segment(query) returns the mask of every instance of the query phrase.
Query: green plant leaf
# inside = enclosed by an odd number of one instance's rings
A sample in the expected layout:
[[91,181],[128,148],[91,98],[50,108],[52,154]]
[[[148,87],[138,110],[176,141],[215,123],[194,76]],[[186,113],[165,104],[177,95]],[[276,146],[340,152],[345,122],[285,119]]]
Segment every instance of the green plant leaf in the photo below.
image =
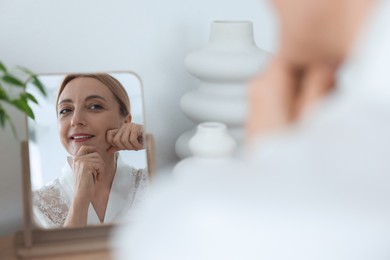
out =
[[5,127],[6,119],[6,111],[4,111],[4,110],[1,106],[0,109],[0,125],[3,129]]
[[6,73],[7,73],[7,69],[4,64],[0,61],[0,70]]
[[47,96],[47,94],[45,88],[43,84],[38,78],[39,77],[33,76],[32,81],[32,82],[39,90],[42,94],[43,96]]
[[15,138],[18,139],[18,137],[17,133],[16,128],[7,112],[4,109],[0,104],[0,126],[4,129],[5,127],[7,122],[8,122],[10,126],[12,131]]
[[[5,128],[9,124],[15,137],[18,139],[16,128],[13,122],[6,109],[2,106],[2,102],[8,103],[16,108],[29,117],[34,120],[35,116],[29,104],[30,101],[38,104],[37,100],[32,94],[25,92],[20,94],[18,99],[12,99],[9,95],[8,88],[5,88],[6,85],[15,86],[23,88],[25,90],[27,85],[28,84],[18,77],[10,73],[5,65],[0,61],[0,127]],[[28,75],[31,79],[32,84],[40,91],[43,96],[47,96],[46,91],[44,86],[35,73],[26,68],[20,66],[16,68]]]
[[14,76],[13,76],[9,74],[6,74],[2,76],[2,80],[7,83],[14,85],[14,86],[25,87],[25,84],[20,80]]
[[30,100],[36,104],[38,104],[38,102],[34,96],[29,93],[25,92],[27,93],[22,94],[26,99]]
[[33,112],[30,106],[28,105],[27,98],[26,98],[22,96],[18,99],[11,101],[12,104],[21,111],[23,112],[29,117],[33,119],[35,119],[34,113]]
[[5,89],[0,85],[0,100],[2,100],[9,101],[10,99]]
[[44,85],[39,79],[36,75],[35,73],[28,69],[24,67],[20,66],[19,66],[16,68],[22,71],[28,75],[31,76],[31,81],[33,85],[35,85],[42,94],[43,96],[47,96],[46,91]]

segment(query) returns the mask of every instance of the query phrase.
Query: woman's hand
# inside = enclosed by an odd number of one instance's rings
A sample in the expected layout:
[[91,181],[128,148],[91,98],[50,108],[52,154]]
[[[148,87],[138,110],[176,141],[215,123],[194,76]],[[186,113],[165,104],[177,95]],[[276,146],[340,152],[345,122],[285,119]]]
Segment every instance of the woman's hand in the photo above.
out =
[[125,123],[118,129],[112,129],[107,131],[106,138],[108,143],[112,145],[107,151],[113,153],[120,150],[136,150],[144,149],[144,129],[142,125],[131,123]]
[[104,162],[100,155],[97,151],[95,147],[87,145],[82,145],[73,158],[73,170],[75,178],[75,196],[80,198],[84,198],[90,202],[95,192],[95,184],[100,180],[104,170]]
[[314,64],[304,68],[291,65],[287,61],[280,57],[275,57],[266,70],[254,80],[250,86],[249,93],[249,115],[247,125],[247,129],[249,140],[260,135],[264,135],[282,130],[299,119],[331,90],[333,89],[335,71],[336,67],[325,64]]
[[87,224],[88,208],[95,193],[95,186],[98,181],[101,180],[104,169],[104,162],[94,146],[82,145],[73,157],[73,164],[72,166],[75,179],[75,194],[64,225],[66,227],[71,227],[84,226]]

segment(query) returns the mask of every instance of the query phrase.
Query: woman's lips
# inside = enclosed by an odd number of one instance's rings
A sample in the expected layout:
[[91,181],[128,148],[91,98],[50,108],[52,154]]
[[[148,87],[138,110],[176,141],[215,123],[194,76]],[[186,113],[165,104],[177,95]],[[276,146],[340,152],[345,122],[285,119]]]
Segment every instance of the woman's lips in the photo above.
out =
[[84,134],[79,134],[75,135],[73,135],[69,138],[73,141],[78,142],[84,142],[89,140],[94,137],[94,135]]

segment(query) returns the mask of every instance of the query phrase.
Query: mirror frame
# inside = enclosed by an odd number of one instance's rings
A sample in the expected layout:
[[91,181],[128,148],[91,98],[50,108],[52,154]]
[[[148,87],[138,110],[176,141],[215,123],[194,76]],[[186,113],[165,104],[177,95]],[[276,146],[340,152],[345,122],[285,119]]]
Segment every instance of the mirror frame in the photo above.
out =
[[[76,228],[44,229],[34,228],[33,222],[32,209],[31,174],[30,169],[28,118],[25,115],[25,123],[27,136],[27,140],[21,142],[22,185],[23,192],[24,216],[24,227],[23,231],[16,233],[15,242],[16,254],[21,258],[30,258],[71,255],[78,254],[96,254],[103,255],[107,257],[111,257],[111,247],[109,241],[109,236],[112,230],[120,224],[112,224],[96,225]],[[145,132],[145,146],[149,181],[152,182],[155,170],[155,143],[153,135]],[[143,100],[144,94],[143,83],[139,75],[131,71],[111,71],[107,73],[128,73],[137,77],[140,82]],[[143,108],[144,126],[146,131],[146,119],[145,106],[143,102]],[[42,73],[36,75],[52,75],[69,74],[71,73]],[[101,72],[92,72],[96,74]]]

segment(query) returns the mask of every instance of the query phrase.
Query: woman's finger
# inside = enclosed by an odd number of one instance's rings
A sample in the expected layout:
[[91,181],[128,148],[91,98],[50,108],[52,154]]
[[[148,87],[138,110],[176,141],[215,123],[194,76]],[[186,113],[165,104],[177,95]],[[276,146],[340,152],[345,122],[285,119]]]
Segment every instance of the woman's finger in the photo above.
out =
[[138,150],[143,149],[144,145],[143,144],[143,132],[142,128],[137,127],[132,131],[131,132],[129,138],[131,145],[133,150]]
[[124,125],[125,127],[123,128],[125,128],[122,136],[121,139],[122,144],[126,147],[126,150],[132,150],[132,145],[130,141],[130,137],[132,130],[133,132],[133,128],[132,125],[134,124],[129,123]]
[[77,156],[86,155],[97,151],[95,147],[90,145],[83,145],[76,151],[75,156]]
[[106,140],[109,144],[114,145],[113,143],[113,139],[116,134],[118,131],[118,129],[109,129],[108,131],[107,129],[106,136]]
[[123,125],[122,127],[118,129],[118,131],[115,135],[113,139],[113,145],[114,145],[121,150],[126,150],[126,148],[124,144],[123,144],[121,140],[123,135],[124,135],[125,129],[125,128]]
[[[73,167],[77,176],[79,176],[79,178],[88,178],[88,175],[92,174],[94,182],[99,181],[101,178],[101,174],[103,174],[105,165],[103,160],[99,153],[97,152],[93,152],[88,154],[82,155],[78,155],[74,156],[73,161],[74,159]],[[79,154],[83,154],[86,151],[91,151],[94,149],[87,148],[83,148],[85,149],[80,149]]]
[[112,146],[108,148],[107,152],[108,151],[112,153],[121,150],[139,150],[144,148],[143,137],[143,126],[141,125],[130,123],[125,123],[121,128],[111,132],[107,134],[107,139]]
[[295,109],[296,113],[296,117],[299,118],[310,111],[313,107],[315,105],[323,99],[330,91],[334,89],[335,83],[335,75],[336,67],[331,65],[323,64],[319,64],[317,65],[313,65],[306,69],[301,84],[301,91],[300,95],[297,99]]

